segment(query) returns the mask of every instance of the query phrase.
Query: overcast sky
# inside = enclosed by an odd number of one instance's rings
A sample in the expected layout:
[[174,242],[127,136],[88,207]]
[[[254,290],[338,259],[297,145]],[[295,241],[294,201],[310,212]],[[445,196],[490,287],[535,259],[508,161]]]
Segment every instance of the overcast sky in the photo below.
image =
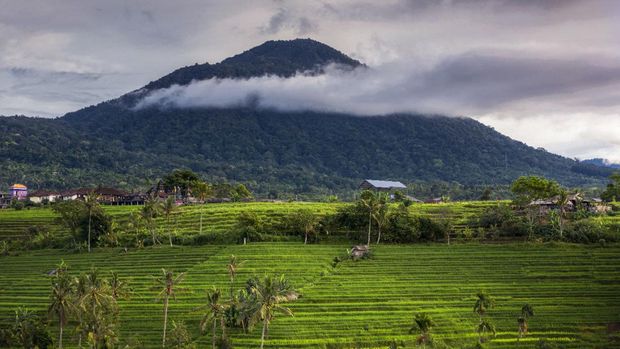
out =
[[[57,116],[131,91],[182,66],[206,62],[215,63],[268,40],[307,37],[323,42],[367,64],[370,73],[356,73],[357,80],[334,73],[320,81],[298,76],[296,85],[274,79],[256,79],[243,85],[247,89],[271,89],[275,105],[279,98],[303,104],[322,105],[328,110],[340,105],[343,111],[372,110],[379,112],[408,110],[470,116],[511,137],[565,156],[582,158],[603,157],[620,162],[620,1],[523,0],[485,1],[464,0],[378,1],[301,1],[109,0],[104,1],[84,0],[0,0],[0,115]],[[226,90],[206,82],[189,91],[190,100],[198,94],[220,88],[220,93],[238,90],[239,84]],[[349,88],[346,101],[335,93]]]

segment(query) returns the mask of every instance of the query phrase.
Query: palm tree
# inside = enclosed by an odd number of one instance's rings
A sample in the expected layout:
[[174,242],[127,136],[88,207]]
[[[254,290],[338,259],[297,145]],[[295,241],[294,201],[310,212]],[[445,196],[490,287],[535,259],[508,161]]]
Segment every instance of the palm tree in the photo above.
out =
[[367,245],[370,246],[371,236],[371,228],[373,219],[373,215],[377,209],[378,205],[377,204],[377,199],[374,193],[366,189],[361,195],[360,201],[368,210],[368,234]]
[[169,243],[171,247],[173,246],[172,239],[172,234],[170,226],[170,215],[174,213],[177,209],[176,202],[175,198],[172,196],[168,196],[164,202],[163,201],[162,209],[163,213],[166,218],[166,223],[169,233]]
[[265,338],[268,332],[268,328],[276,313],[281,313],[289,316],[293,315],[290,309],[280,304],[297,298],[297,294],[288,282],[283,275],[278,278],[267,276],[260,280],[250,289],[256,298],[258,309],[253,317],[263,321],[263,326],[261,338],[261,344],[260,348],[263,349]]
[[389,206],[388,205],[388,199],[386,194],[378,194],[376,199],[376,206],[375,210],[373,214],[373,218],[377,225],[378,231],[377,244],[380,244],[382,228],[387,221],[388,215],[387,216]]
[[80,329],[80,334],[85,333],[91,345],[98,347],[100,344],[105,346],[110,339],[116,336],[114,332],[115,322],[117,318],[118,310],[116,301],[113,296],[108,280],[100,277],[97,269],[92,268],[78,279],[79,283],[76,288],[76,293],[81,295],[77,300],[77,308],[80,313],[79,318],[81,324]]
[[127,283],[123,281],[119,278],[117,273],[113,271],[109,280],[109,284],[112,296],[115,300],[128,298],[131,293],[132,292]]
[[144,205],[140,213],[141,218],[145,221],[148,229],[152,235],[153,245],[159,243],[158,239],[155,232],[155,219],[159,214],[161,210],[161,204],[157,197],[151,195],[145,200]]
[[69,276],[65,273],[63,269],[57,269],[56,275],[52,280],[52,287],[51,302],[48,308],[48,315],[51,317],[57,317],[59,325],[59,334],[58,347],[63,348],[63,331],[68,322],[69,314],[74,310],[73,295],[73,285]]
[[562,188],[559,192],[558,197],[557,204],[559,207],[558,228],[559,228],[560,240],[563,236],[563,221],[565,214],[566,210],[566,206],[568,202],[569,196],[567,191],[563,189]]
[[176,291],[182,290],[178,286],[183,280],[185,276],[185,273],[181,273],[175,276],[173,272],[162,269],[162,275],[155,279],[157,289],[161,289],[159,295],[159,299],[163,300],[164,306],[164,323],[163,328],[162,347],[166,348],[165,347],[166,339],[166,331],[168,316],[168,312],[169,300],[171,297],[176,300]]
[[418,330],[422,333],[418,339],[418,343],[426,344],[430,338],[430,332],[435,323],[429,315],[425,313],[417,313],[414,318],[414,325],[409,332],[411,333],[416,330]]
[[521,338],[525,335],[527,335],[528,327],[528,318],[534,316],[534,312],[532,306],[526,303],[521,309],[521,315],[517,320],[519,327],[519,338]]
[[203,225],[203,216],[205,205],[205,201],[211,194],[211,187],[205,182],[200,182],[202,181],[195,183],[194,188],[194,193],[195,191],[197,197],[201,202],[204,208],[200,210],[200,218],[199,233],[201,234],[202,233]]
[[212,345],[213,349],[216,349],[216,337],[217,323],[219,320],[222,331],[222,339],[226,339],[225,326],[225,319],[224,315],[225,309],[224,305],[220,304],[221,294],[220,290],[213,288],[207,291],[207,304],[201,308],[206,309],[206,311],[200,323],[200,328],[203,333],[205,333],[208,325],[212,323]]
[[229,262],[227,266],[229,276],[230,280],[230,291],[231,299],[233,298],[234,288],[234,283],[239,267],[245,262],[243,261],[238,261],[237,257],[235,255],[231,255]]
[[82,338],[85,331],[84,320],[84,314],[83,309],[80,305],[83,298],[86,294],[87,290],[87,282],[85,274],[80,274],[79,276],[73,279],[74,298],[73,299],[74,307],[76,311],[78,319],[78,322],[76,330],[78,333],[78,347],[81,348],[82,346]]
[[492,323],[487,320],[481,320],[479,324],[476,329],[476,330],[479,335],[479,343],[483,343],[484,341],[484,337],[486,331],[490,332],[494,337],[496,333],[495,327]]
[[473,311],[479,315],[481,323],[482,321],[482,317],[488,310],[493,308],[495,304],[494,299],[488,294],[484,291],[480,290],[477,294],[477,299],[474,306]]
[[94,208],[98,206],[98,203],[99,195],[93,191],[87,195],[84,200],[85,205],[88,211],[89,218],[88,221],[88,252],[91,252],[91,234],[92,216],[92,212]]

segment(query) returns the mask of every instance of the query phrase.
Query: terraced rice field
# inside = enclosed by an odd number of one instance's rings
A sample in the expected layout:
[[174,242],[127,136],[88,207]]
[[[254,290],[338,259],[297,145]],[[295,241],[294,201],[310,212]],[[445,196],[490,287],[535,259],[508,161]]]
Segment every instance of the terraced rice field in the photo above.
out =
[[[475,291],[485,289],[496,298],[497,306],[488,315],[496,325],[498,334],[489,344],[489,348],[533,348],[540,338],[570,348],[619,348],[618,336],[606,332],[608,324],[620,324],[620,246],[600,247],[569,245],[535,245],[513,244],[491,245],[469,244],[449,245],[382,245],[375,248],[373,260],[345,261],[334,268],[330,265],[334,257],[346,253],[344,245],[303,245],[295,243],[262,243],[258,244],[191,247],[158,247],[126,252],[118,250],[98,250],[91,254],[68,254],[52,250],[25,252],[18,256],[0,257],[0,313],[5,320],[17,306],[24,305],[37,310],[45,310],[50,284],[44,274],[63,258],[75,273],[95,265],[104,271],[112,270],[129,279],[135,290],[133,297],[121,304],[121,343],[136,338],[149,348],[159,347],[162,324],[162,305],[155,301],[152,277],[162,267],[188,273],[183,285],[189,289],[171,303],[171,320],[184,320],[203,348],[211,340],[197,332],[200,314],[192,311],[204,301],[204,289],[213,285],[228,291],[229,283],[225,266],[231,253],[243,260],[235,286],[240,287],[251,275],[285,274],[302,293],[302,298],[290,304],[295,316],[275,318],[271,326],[267,348],[331,348],[336,347],[385,348],[392,339],[403,340],[408,347],[414,347],[415,334],[408,334],[414,312],[429,312],[437,323],[433,330],[435,337],[457,348],[475,343],[477,336],[473,331],[478,319],[472,311]],[[529,336],[517,343],[516,318],[520,308],[526,301],[534,306],[536,315],[531,319]],[[258,328],[246,335],[235,329],[231,334],[236,348],[257,348],[261,334]]]
[[[340,207],[347,204],[341,203],[323,203],[289,202],[275,203],[255,202],[253,203],[231,203],[188,206],[181,206],[172,220],[176,220],[177,234],[188,236],[199,233],[201,211],[203,216],[203,232],[219,234],[226,234],[236,224],[237,218],[242,211],[253,211],[266,223],[276,222],[283,217],[302,208],[311,210],[319,215],[334,213]],[[62,230],[55,219],[56,215],[50,208],[34,208],[17,211],[10,209],[0,210],[0,240],[14,239],[26,237],[28,228],[34,226],[43,227],[54,234]],[[497,202],[457,202],[442,204],[415,204],[410,208],[413,213],[443,219],[449,219],[457,230],[465,227],[473,217],[490,205],[497,205]],[[122,222],[128,218],[130,213],[139,210],[141,206],[104,206],[104,209],[118,221]],[[164,227],[164,217],[159,217],[159,227]]]

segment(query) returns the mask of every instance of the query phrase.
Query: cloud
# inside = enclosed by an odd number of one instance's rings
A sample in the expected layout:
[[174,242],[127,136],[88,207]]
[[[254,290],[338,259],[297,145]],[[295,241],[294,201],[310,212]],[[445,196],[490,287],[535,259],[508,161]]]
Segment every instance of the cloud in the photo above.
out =
[[[592,147],[577,149],[565,142],[557,147],[544,134],[555,133],[578,137],[572,130],[582,123],[549,122],[544,129],[538,126],[542,120],[583,120],[586,125],[610,125],[609,129],[617,133],[619,90],[616,81],[616,62],[620,62],[620,42],[618,38],[620,2],[613,0],[584,1],[574,0],[387,0],[383,1],[361,0],[317,1],[295,0],[218,1],[188,0],[173,2],[166,0],[109,0],[104,2],[31,0],[25,1],[0,0],[0,115],[21,114],[45,116],[57,116],[131,91],[180,67],[194,63],[217,62],[269,40],[309,37],[325,43],[373,67],[371,71],[359,74],[357,80],[340,78],[335,73],[322,82],[300,77],[295,82],[300,85],[315,85],[310,96],[330,108],[345,95],[350,102],[342,110],[357,109],[361,114],[367,106],[372,112],[415,109],[469,115],[496,127],[509,136],[570,156],[599,152]],[[595,130],[610,153],[620,154],[620,148],[606,141],[608,137]],[[27,69],[40,76],[12,74],[13,69]],[[329,98],[319,95],[321,83],[327,87]],[[362,80],[367,91],[353,85]],[[575,137],[570,144],[586,143]],[[265,101],[276,100],[268,96],[260,96]],[[283,84],[273,79],[271,85]]]
[[276,34],[282,31],[291,30],[298,35],[305,35],[313,32],[318,29],[318,25],[308,18],[304,16],[297,16],[293,14],[285,8],[279,8],[277,12],[271,16],[267,24],[260,28],[260,32],[263,34]]
[[[466,54],[449,58],[428,69],[422,69],[405,61],[398,61],[371,68],[362,67],[351,72],[334,66],[327,69],[325,75],[314,76],[301,73],[289,79],[272,76],[266,76],[240,80],[228,79],[213,79],[194,82],[187,86],[176,86],[151,92],[140,104],[140,108],[154,105],[172,107],[225,107],[243,105],[251,95],[259,108],[270,108],[286,111],[314,110],[362,115],[382,115],[407,112],[470,115],[478,115],[501,111],[509,112],[513,109],[534,111],[547,99],[567,102],[562,104],[554,103],[553,112],[583,112],[598,108],[608,109],[612,98],[600,99],[620,86],[620,63],[611,62],[606,66],[581,61],[526,58],[516,58],[509,52],[494,55]],[[579,98],[589,101],[586,106],[574,105],[569,102]],[[620,100],[612,106],[620,106]],[[599,107],[597,101],[603,101]]]

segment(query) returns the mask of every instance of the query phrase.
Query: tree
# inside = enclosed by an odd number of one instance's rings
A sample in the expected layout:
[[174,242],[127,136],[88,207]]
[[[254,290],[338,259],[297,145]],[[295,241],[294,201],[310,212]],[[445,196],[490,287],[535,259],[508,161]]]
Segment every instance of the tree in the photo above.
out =
[[190,334],[188,330],[183,321],[177,321],[172,320],[172,329],[170,332],[170,336],[169,340],[171,348],[176,349],[195,349],[196,347],[195,343],[193,342]]
[[234,201],[239,201],[243,199],[248,199],[252,198],[252,194],[247,188],[244,184],[237,184],[239,185],[235,186],[231,193],[231,199]]
[[183,290],[177,286],[183,281],[186,273],[181,273],[175,276],[173,272],[162,268],[162,274],[155,279],[157,286],[160,290],[158,297],[163,301],[164,307],[164,322],[163,326],[162,347],[165,348],[166,342],[166,332],[168,317],[168,312],[169,302],[170,298],[176,299],[176,291]]
[[293,315],[290,309],[281,304],[297,298],[297,293],[283,276],[278,277],[266,276],[258,281],[251,289],[252,294],[256,297],[258,308],[257,312],[254,314],[254,318],[260,319],[263,323],[260,349],[264,347],[265,338],[268,332],[268,328],[276,313],[280,313],[289,316]]
[[376,195],[376,207],[373,213],[373,218],[376,223],[378,231],[377,244],[379,244],[381,239],[382,229],[387,222],[388,216],[388,209],[389,207],[388,202],[388,198],[387,194],[383,193]]
[[488,294],[484,291],[480,290],[476,295],[477,299],[474,306],[473,311],[479,315],[481,322],[483,317],[488,310],[493,308],[495,304],[494,299]]
[[66,272],[66,267],[62,261],[61,264],[56,270],[55,276],[52,279],[52,286],[50,300],[50,304],[48,307],[48,314],[50,318],[56,317],[58,320],[59,332],[58,347],[63,348],[63,328],[67,325],[70,313],[76,309],[73,302],[73,284],[71,278]]
[[29,310],[20,307],[16,310],[12,329],[13,335],[21,346],[25,349],[30,349],[34,348],[45,349],[52,345],[52,340],[44,324],[41,320],[38,315]]
[[166,192],[179,192],[183,197],[190,195],[192,191],[195,184],[201,180],[198,175],[192,171],[188,169],[178,169],[173,171],[167,175],[163,177],[162,181]]
[[532,306],[526,303],[521,309],[521,314],[518,318],[517,320],[519,328],[519,338],[521,338],[526,335],[527,335],[528,327],[528,318],[534,316],[534,311]]
[[118,321],[118,305],[113,296],[109,281],[101,277],[97,269],[91,268],[92,269],[85,273],[79,278],[80,285],[76,285],[76,294],[82,295],[78,300],[78,310],[81,314],[79,318],[82,324],[80,330],[86,337],[91,346],[96,348],[113,346],[117,339],[116,329]]
[[237,219],[236,229],[241,237],[242,237],[248,241],[261,239],[261,235],[263,228],[263,224],[261,220],[255,212],[249,211],[242,211],[239,215]]
[[168,231],[169,239],[169,243],[171,247],[173,246],[172,237],[172,230],[170,226],[170,216],[175,212],[177,208],[176,203],[176,199],[172,196],[168,196],[164,201],[162,206],[162,210],[164,215],[166,219],[166,224]]
[[496,333],[495,327],[490,321],[486,320],[481,320],[477,327],[476,326],[476,330],[479,336],[479,343],[483,343],[485,338],[485,333],[488,332],[492,333],[494,337]]
[[113,271],[109,280],[110,290],[111,290],[111,294],[114,300],[125,299],[129,297],[132,292],[127,283],[127,282],[123,281],[118,277],[118,273]]
[[487,293],[481,290],[477,294],[477,299],[475,303],[473,308],[474,312],[478,314],[480,321],[478,326],[476,330],[479,335],[479,342],[482,343],[483,341],[485,331],[491,331],[495,336],[495,329],[492,323],[485,319],[483,317],[488,311],[494,307],[495,303],[494,299]]
[[99,206],[98,201],[99,197],[100,196],[93,191],[87,195],[84,200],[84,203],[88,212],[88,239],[87,237],[88,245],[88,252],[91,252],[91,236],[92,216],[93,210]]
[[608,184],[605,191],[601,194],[601,198],[607,202],[616,201],[620,201],[620,172],[615,172],[610,177],[611,183]]
[[300,209],[292,214],[289,218],[288,221],[291,226],[293,230],[298,231],[304,234],[304,244],[307,244],[309,235],[315,232],[316,225],[318,221],[318,217],[311,211],[307,209]]
[[144,221],[147,228],[152,236],[153,244],[159,243],[156,233],[156,223],[155,218],[160,214],[161,210],[161,204],[157,197],[153,196],[149,196],[145,201],[143,206],[140,212],[140,218]]
[[555,181],[546,179],[546,178],[535,176],[521,176],[511,184],[511,190],[516,197],[514,201],[518,206],[524,206],[535,200],[550,198],[559,194],[561,189],[560,185]]
[[212,348],[216,349],[216,338],[217,324],[219,321],[221,328],[223,341],[226,337],[225,328],[225,308],[221,303],[220,305],[221,294],[220,290],[213,288],[207,291],[207,304],[201,308],[207,310],[200,323],[200,328],[203,334],[210,324],[212,327]]
[[414,318],[414,326],[410,329],[409,334],[416,330],[419,330],[421,334],[418,339],[418,343],[426,344],[430,339],[430,332],[435,323],[430,316],[426,313],[417,313]]
[[378,207],[378,202],[377,197],[372,191],[366,190],[360,195],[360,201],[364,207],[368,210],[368,234],[367,245],[370,246],[371,236],[371,228],[373,219],[373,215],[376,211]]
[[206,207],[205,203],[206,199],[212,195],[212,189],[208,183],[201,181],[194,183],[194,193],[201,203],[203,205],[203,209],[200,210],[200,218],[199,233],[202,234],[203,226],[203,214]]
[[227,265],[227,268],[230,280],[230,290],[231,300],[233,297],[234,287],[234,283],[239,267],[245,262],[243,261],[238,261],[237,257],[235,255],[231,255],[229,262]]

